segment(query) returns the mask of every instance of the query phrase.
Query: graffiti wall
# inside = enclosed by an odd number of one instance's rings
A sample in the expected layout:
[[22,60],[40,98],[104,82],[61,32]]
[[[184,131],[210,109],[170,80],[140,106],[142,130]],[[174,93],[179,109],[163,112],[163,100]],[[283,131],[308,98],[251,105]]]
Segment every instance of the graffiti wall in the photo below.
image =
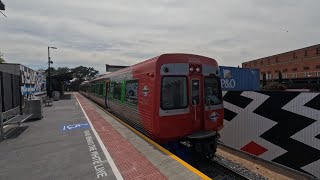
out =
[[39,72],[31,69],[22,65],[20,67],[21,76],[21,80],[22,84],[21,91],[23,95],[24,96],[28,98],[31,97],[38,96],[46,94],[46,76]]
[[225,127],[221,132],[221,141],[226,145],[250,153],[266,160],[281,164],[289,167],[320,178],[320,93],[294,92],[286,92],[264,91],[257,92],[253,91],[224,91],[225,120]]

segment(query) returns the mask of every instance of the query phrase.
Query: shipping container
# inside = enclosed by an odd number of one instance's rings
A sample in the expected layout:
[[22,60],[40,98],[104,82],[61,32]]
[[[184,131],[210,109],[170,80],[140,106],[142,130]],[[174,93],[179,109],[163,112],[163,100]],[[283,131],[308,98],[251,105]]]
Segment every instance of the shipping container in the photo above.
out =
[[227,91],[256,91],[260,90],[260,71],[259,69],[247,68],[229,67],[225,66],[220,66],[220,74],[222,90]]

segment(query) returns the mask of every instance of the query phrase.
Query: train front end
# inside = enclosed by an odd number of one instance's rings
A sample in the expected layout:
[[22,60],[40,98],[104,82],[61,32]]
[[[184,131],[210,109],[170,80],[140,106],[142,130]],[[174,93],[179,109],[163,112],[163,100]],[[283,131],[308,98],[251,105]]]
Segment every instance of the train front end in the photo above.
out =
[[160,87],[160,91],[159,126],[160,137],[164,139],[179,138],[179,143],[191,148],[195,152],[206,157],[212,157],[216,151],[217,145],[217,141],[220,136],[218,131],[222,129],[224,116],[221,86],[219,75],[219,67],[216,61],[213,59],[201,56],[188,54],[167,54],[161,56],[158,61],[159,73],[159,78],[158,82]]

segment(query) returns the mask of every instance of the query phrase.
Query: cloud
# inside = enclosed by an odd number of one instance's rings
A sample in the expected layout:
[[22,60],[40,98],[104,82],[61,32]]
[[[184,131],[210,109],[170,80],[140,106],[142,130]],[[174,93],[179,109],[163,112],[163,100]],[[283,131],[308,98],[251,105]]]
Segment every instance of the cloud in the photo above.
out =
[[181,52],[198,54],[215,58],[221,65],[236,66],[245,61],[262,57],[319,43],[318,41],[320,25],[318,21],[318,9],[320,2],[316,1],[280,0],[263,0],[259,1],[251,0],[244,1],[238,0],[223,1],[211,0],[194,1],[190,0],[111,0],[107,1],[103,0],[88,1],[80,0],[57,0],[53,1],[45,0],[40,1],[32,0],[25,1],[13,0],[5,1],[7,18],[0,18],[0,48],[8,62],[21,63],[37,68],[46,68],[47,56],[47,46],[55,46],[59,48],[51,52],[54,67],[63,66],[74,67],[80,65],[91,66],[104,73],[104,64],[129,65],[157,56],[163,53]]

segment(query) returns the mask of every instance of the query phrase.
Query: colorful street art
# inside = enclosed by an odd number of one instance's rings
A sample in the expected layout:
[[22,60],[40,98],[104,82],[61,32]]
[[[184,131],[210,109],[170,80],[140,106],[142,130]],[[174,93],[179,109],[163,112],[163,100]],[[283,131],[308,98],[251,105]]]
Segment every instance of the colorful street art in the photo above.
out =
[[20,67],[22,84],[21,89],[22,95],[26,98],[32,98],[35,96],[46,94],[46,76],[40,72],[36,71],[22,65]]

